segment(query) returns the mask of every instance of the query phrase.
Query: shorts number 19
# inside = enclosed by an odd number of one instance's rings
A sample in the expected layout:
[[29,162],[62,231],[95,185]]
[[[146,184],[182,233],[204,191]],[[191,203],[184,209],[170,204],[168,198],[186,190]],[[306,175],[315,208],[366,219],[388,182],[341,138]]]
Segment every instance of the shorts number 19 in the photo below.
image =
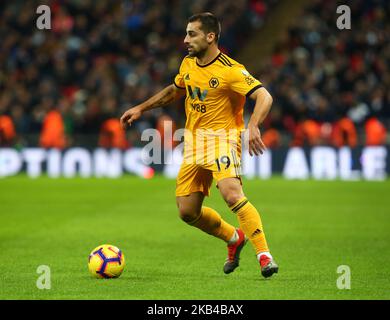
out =
[[215,160],[218,168],[218,171],[221,171],[221,164],[225,164],[226,165],[224,169],[224,170],[228,169],[231,163],[231,161],[229,157],[227,156],[223,156],[218,159],[218,158]]

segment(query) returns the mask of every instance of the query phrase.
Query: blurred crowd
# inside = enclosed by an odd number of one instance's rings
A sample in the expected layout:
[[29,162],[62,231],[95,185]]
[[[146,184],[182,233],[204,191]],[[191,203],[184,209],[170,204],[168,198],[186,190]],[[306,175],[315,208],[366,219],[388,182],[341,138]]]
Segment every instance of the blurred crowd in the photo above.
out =
[[[211,11],[222,20],[221,50],[235,58],[248,36],[260,28],[277,0],[234,0],[216,1],[164,0],[142,1],[77,0],[27,1],[15,0],[0,3],[0,36],[2,43],[0,50],[0,146],[22,146],[39,145],[43,147],[66,148],[84,143],[106,147],[126,148],[138,143],[143,129],[152,127],[161,128],[162,121],[171,120],[177,128],[185,125],[181,102],[174,107],[149,111],[126,134],[119,126],[118,118],[128,107],[142,102],[172,81],[186,52],[183,43],[187,18],[196,12]],[[374,128],[376,140],[371,143],[383,143],[390,115],[390,78],[389,69],[390,51],[389,6],[386,1],[354,1],[351,5],[353,19],[352,30],[337,30],[335,20],[336,1],[316,1],[304,13],[275,48],[270,63],[256,74],[274,96],[274,107],[265,125],[264,138],[270,147],[283,145],[283,137],[288,137],[287,143],[297,145],[325,143],[354,145],[368,142],[359,140],[359,129],[369,126]],[[42,4],[50,5],[52,15],[51,30],[38,30],[36,26],[36,8]]]
[[[183,115],[179,107],[149,112],[136,124],[126,137],[116,121],[124,110],[143,101],[173,81],[185,52],[183,43],[187,18],[196,12],[211,11],[222,18],[224,32],[221,46],[227,52],[235,52],[240,45],[242,29],[248,31],[261,27],[266,11],[265,1],[227,0],[223,2],[179,0],[128,1],[86,0],[24,1],[0,2],[0,36],[2,43],[0,50],[0,145],[17,145],[22,146],[34,144],[28,137],[37,136],[35,143],[45,147],[62,148],[79,144],[85,136],[93,138],[86,142],[96,142],[102,146],[114,146],[125,148],[139,141],[139,134],[145,128],[156,127],[161,118],[168,118],[180,125]],[[42,4],[50,5],[52,18],[50,30],[38,30],[36,26],[36,8]]]
[[338,30],[335,19],[340,15],[336,13],[337,1],[322,1],[316,0],[311,3],[275,47],[274,52],[268,65],[258,72],[258,76],[266,83],[274,98],[274,104],[266,125],[266,145],[275,146],[283,143],[283,137],[280,132],[286,131],[290,140],[290,145],[312,145],[321,144],[338,146],[377,145],[386,143],[386,130],[390,125],[390,2],[385,0],[370,1],[364,0],[348,1],[351,11],[351,29]]

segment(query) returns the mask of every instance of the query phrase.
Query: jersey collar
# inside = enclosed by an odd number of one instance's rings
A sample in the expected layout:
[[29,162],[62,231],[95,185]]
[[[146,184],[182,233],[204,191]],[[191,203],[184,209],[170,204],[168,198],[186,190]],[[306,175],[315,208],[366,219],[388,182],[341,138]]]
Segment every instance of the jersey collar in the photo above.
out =
[[196,62],[197,66],[203,68],[208,66],[212,64],[221,56],[222,52],[220,50],[220,53],[210,62],[204,65],[200,65],[197,60],[196,58]]

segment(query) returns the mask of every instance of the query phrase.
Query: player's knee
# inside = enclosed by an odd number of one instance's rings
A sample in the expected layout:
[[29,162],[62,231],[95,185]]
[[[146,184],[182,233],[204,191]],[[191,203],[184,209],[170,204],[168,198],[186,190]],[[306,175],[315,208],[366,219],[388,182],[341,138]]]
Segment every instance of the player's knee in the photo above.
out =
[[200,212],[197,212],[192,209],[185,206],[179,206],[179,215],[180,219],[187,223],[194,221],[199,216]]
[[232,206],[244,197],[244,196],[241,192],[231,191],[230,192],[226,192],[226,194],[224,194],[224,199],[228,206]]

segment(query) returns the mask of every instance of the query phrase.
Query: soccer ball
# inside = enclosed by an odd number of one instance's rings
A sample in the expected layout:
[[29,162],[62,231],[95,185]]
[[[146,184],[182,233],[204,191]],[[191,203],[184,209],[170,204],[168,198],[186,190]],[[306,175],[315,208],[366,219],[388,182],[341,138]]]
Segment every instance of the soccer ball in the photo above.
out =
[[114,246],[109,244],[105,244],[97,247],[90,253],[88,260],[88,267],[90,272],[94,277],[99,278],[116,278],[120,276],[124,269],[125,265],[125,259],[123,254],[121,250]]

